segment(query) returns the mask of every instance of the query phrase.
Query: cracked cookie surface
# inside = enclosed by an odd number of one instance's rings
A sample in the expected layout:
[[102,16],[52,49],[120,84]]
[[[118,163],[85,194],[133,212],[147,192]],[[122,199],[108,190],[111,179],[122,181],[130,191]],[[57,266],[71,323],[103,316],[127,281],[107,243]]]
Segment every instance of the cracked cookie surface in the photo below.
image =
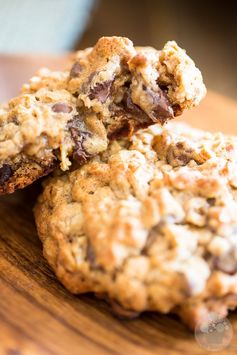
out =
[[94,47],[76,53],[74,63],[69,71],[53,72],[43,69],[26,84],[22,88],[21,94],[0,109],[0,193],[12,192],[16,189],[24,187],[39,177],[47,174],[59,164],[63,171],[69,168],[73,159],[82,164],[95,155],[107,149],[109,140],[122,136],[130,136],[139,128],[144,128],[151,124],[158,122],[162,124],[168,120],[182,113],[183,110],[197,105],[205,94],[205,88],[200,71],[196,68],[194,63],[175,42],[168,42],[160,52],[152,48],[134,47],[131,41],[126,38],[118,37],[102,37]]
[[124,316],[129,317],[146,310],[158,311],[164,313],[175,312],[192,328],[208,317],[209,312],[215,312],[222,317],[237,306],[237,138],[226,136],[220,133],[213,134],[192,128],[182,124],[169,123],[165,127],[155,125],[140,131],[131,138],[112,142],[107,151],[94,158],[82,167],[68,174],[45,181],[44,190],[35,208],[35,216],[39,235],[43,243],[44,255],[62,283],[73,293],[93,292],[110,301],[115,311]]

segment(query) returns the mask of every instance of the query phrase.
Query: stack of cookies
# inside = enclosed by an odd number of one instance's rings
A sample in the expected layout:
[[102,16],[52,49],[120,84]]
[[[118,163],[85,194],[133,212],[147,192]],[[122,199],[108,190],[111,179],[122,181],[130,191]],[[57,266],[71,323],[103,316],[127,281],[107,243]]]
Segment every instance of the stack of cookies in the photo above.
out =
[[180,123],[167,122],[179,115],[185,110],[197,106],[206,93],[201,74],[187,54],[172,41],[167,43],[162,50],[158,51],[150,47],[134,47],[130,40],[120,37],[102,37],[94,47],[76,53],[70,69],[58,73],[43,69],[22,88],[21,94],[0,109],[0,194],[11,193],[30,184],[41,177],[53,173],[43,181],[43,193],[39,197],[34,210],[39,236],[43,243],[44,255],[59,279],[70,291],[76,294],[91,292],[108,301],[114,311],[121,316],[131,318],[146,310],[178,314],[182,320],[192,328],[207,318],[210,312],[215,312],[223,318],[237,303],[237,138],[204,132]]

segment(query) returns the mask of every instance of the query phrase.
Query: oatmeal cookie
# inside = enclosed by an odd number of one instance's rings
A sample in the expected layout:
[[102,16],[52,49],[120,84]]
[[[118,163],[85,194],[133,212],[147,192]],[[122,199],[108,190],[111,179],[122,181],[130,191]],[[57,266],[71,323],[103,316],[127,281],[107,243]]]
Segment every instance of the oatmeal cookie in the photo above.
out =
[[215,312],[222,317],[226,316],[228,310],[236,307],[237,301],[237,138],[218,133],[214,134],[195,129],[183,124],[169,123],[162,128],[159,124],[152,126],[135,134],[130,141],[126,140],[112,142],[107,151],[94,158],[82,167],[68,174],[50,179],[44,183],[44,190],[35,208],[35,217],[39,235],[43,243],[44,254],[60,281],[73,293],[93,292],[110,301],[115,311],[124,316],[132,316],[146,310],[150,310],[164,313],[175,312],[192,328],[207,318],[210,312]]
[[75,61],[69,71],[52,72],[44,68],[23,87],[20,95],[12,100],[0,110],[0,194],[12,192],[29,184],[41,176],[46,175],[58,165],[65,171],[69,168],[73,159],[82,164],[95,155],[107,149],[108,142],[115,137],[132,135],[136,130],[157,122],[162,124],[168,120],[180,114],[184,109],[196,106],[205,94],[205,89],[200,71],[196,68],[193,62],[175,42],[168,42],[160,52],[152,48],[135,48],[130,40],[120,37],[102,37],[94,47],[75,53]]

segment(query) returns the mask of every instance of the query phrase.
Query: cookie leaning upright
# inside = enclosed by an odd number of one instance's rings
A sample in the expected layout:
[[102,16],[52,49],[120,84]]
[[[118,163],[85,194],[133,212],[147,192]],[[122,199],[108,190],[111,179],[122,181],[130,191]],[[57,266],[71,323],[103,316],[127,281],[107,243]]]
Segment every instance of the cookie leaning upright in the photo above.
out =
[[181,113],[186,109],[197,106],[206,93],[206,89],[204,85],[201,73],[192,60],[174,41],[167,42],[162,50],[158,51],[151,47],[134,47],[131,41],[126,38],[118,37],[103,37],[98,42],[87,58],[80,58],[73,66],[71,72],[71,79],[69,83],[69,90],[78,96],[79,107],[84,107],[102,115],[105,119],[125,115],[133,116],[130,122],[131,129],[151,121],[163,123],[167,120]]
[[35,217],[39,235],[43,243],[44,254],[60,281],[73,293],[93,292],[109,300],[117,312],[127,316],[147,310],[158,311],[163,313],[176,312],[191,328],[208,318],[209,312],[215,312],[224,318],[229,310],[237,306],[237,248],[236,244],[237,230],[237,138],[219,134],[212,134],[180,124],[168,123],[165,128],[155,125],[134,135],[131,143],[127,140],[112,142],[108,150],[75,171],[60,177],[52,178],[45,182],[44,190],[35,208]]
[[29,184],[41,176],[46,175],[60,164],[61,170],[67,170],[71,164],[71,160],[75,159],[81,164],[85,163],[88,159],[107,149],[109,140],[115,137],[130,135],[139,128],[144,127],[156,122],[163,123],[179,114],[185,109],[197,105],[205,93],[205,89],[200,72],[195,66],[192,60],[173,42],[168,42],[161,52],[151,48],[135,48],[130,40],[120,37],[105,37],[100,39],[94,47],[78,52],[76,61],[70,71],[54,72],[44,69],[31,79],[29,83],[23,86],[22,93],[8,103],[0,115],[0,193],[10,193]]

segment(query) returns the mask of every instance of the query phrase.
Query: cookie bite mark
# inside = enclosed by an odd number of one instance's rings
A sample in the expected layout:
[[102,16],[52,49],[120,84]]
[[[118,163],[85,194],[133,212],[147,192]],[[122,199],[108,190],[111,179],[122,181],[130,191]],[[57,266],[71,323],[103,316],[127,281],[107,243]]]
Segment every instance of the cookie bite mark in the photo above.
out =
[[[116,137],[122,132],[131,135],[138,129],[156,122],[163,124],[181,113],[186,107],[186,102],[184,98],[180,101],[177,95],[171,95],[172,90],[177,87],[182,92],[184,86],[183,82],[188,77],[182,67],[194,71],[195,82],[189,81],[190,85],[199,86],[200,95],[193,106],[197,104],[205,94],[205,88],[198,70],[182,49],[174,42],[167,43],[161,52],[149,47],[141,47],[135,48],[130,40],[122,37],[102,37],[85,59],[80,59],[80,76],[75,76],[73,71],[69,80],[69,90],[77,96],[79,111],[96,113],[106,126],[109,137]],[[189,99],[189,107],[193,98],[190,94],[186,93]],[[177,63],[171,67],[175,59]],[[175,76],[175,70],[180,72]],[[168,69],[166,74],[165,65]],[[165,80],[166,76],[170,79]]]
[[159,74],[156,67],[158,52],[153,49],[147,50],[148,51],[140,49],[141,53],[139,53],[129,61],[129,68],[131,72],[132,76],[131,85],[131,97],[134,103],[138,105],[150,118],[152,121],[157,122],[163,124],[169,119],[174,118],[174,112],[172,106],[172,102],[169,101],[167,94],[167,87],[160,87],[157,80]]

